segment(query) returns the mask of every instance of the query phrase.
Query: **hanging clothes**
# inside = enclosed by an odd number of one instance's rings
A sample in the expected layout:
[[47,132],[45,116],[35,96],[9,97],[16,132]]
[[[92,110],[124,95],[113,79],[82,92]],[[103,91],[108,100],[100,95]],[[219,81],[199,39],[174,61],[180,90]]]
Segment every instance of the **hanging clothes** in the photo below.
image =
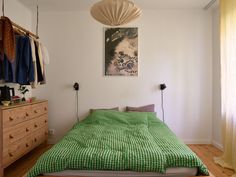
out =
[[15,40],[13,28],[12,24],[10,19],[6,17],[1,17],[0,22],[0,56],[1,60],[4,60],[4,55],[6,55],[8,60],[12,63],[15,59]]
[[18,35],[16,37],[17,40],[16,45],[16,83],[18,83],[21,85],[28,85],[32,82],[34,81],[34,67],[32,57],[32,51],[29,37],[28,36],[24,36]]
[[5,82],[13,82],[14,80],[14,75],[15,65],[12,64],[9,60],[6,54],[4,54],[4,68],[5,68],[4,72],[5,78]]
[[[7,82],[11,83],[15,83],[16,81],[16,60],[14,59],[15,60],[10,60],[6,54],[5,55],[5,52],[3,56],[1,56],[0,63],[0,83],[5,83]],[[16,52],[16,47],[15,49],[15,54]],[[15,38],[14,42],[16,40]]]
[[0,61],[0,83],[4,83],[5,82],[5,78],[4,80],[5,77],[4,70],[4,64],[1,58]]
[[[31,87],[36,89],[37,85],[46,84],[46,78],[45,65],[48,65],[49,63],[49,54],[47,49],[43,44],[38,41],[33,41],[35,40],[31,39],[31,44],[33,60],[35,73],[35,78],[34,82],[31,83]],[[34,55],[35,53],[35,57]]]
[[40,83],[42,84],[46,84],[46,73],[45,69],[46,65],[49,65],[49,61],[50,61],[49,57],[49,53],[46,47],[41,43],[40,44],[41,49],[42,53],[43,65],[43,75],[44,81]]
[[37,67],[36,58],[36,53],[34,40],[31,38],[30,39],[31,46],[32,58],[34,69],[34,81],[30,83],[30,84],[32,88],[36,88],[36,87],[38,83]]
[[44,66],[43,61],[43,56],[40,42],[38,41],[36,41],[37,47],[38,49],[39,61],[42,74],[44,73],[44,69],[43,64]]
[[48,50],[41,42],[40,44],[43,56],[43,61],[44,65],[49,65],[50,59]]
[[[37,84],[45,84],[46,80],[45,65],[49,64],[49,55],[47,49],[38,41],[32,38],[27,35],[22,34],[22,32],[13,30],[11,22],[7,17],[2,17],[0,21],[0,83],[17,83],[21,85],[31,85],[32,88],[36,88]],[[15,35],[14,32],[15,32],[21,35]]]
[[38,42],[38,41],[33,42],[35,43],[36,59],[37,70],[37,74],[38,78],[37,76],[38,83],[43,82],[44,81],[43,76],[41,65],[40,62],[41,64],[40,59],[40,55],[41,57],[41,62],[42,60],[42,55],[38,52],[40,51],[38,45],[39,47]]
[[15,35],[15,39],[16,43],[15,51],[16,55],[16,59],[12,62],[10,62],[6,54],[4,54],[3,61],[0,60],[0,75],[1,83],[18,83],[22,85],[27,85],[31,82],[34,81],[34,70],[32,62],[32,55],[31,51],[30,40],[28,36]]
[[12,66],[7,57],[5,53],[3,57],[1,58],[4,58],[0,60],[0,67],[1,65],[0,70],[1,76],[0,81],[1,79],[0,83],[11,82],[13,82],[13,73]]

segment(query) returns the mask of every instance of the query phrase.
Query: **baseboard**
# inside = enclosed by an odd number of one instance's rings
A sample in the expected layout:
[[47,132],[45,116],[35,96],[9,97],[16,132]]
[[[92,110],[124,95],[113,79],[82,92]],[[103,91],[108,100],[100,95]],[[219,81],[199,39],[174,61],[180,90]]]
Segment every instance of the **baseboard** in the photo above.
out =
[[184,140],[182,141],[186,144],[212,144],[212,141],[210,140],[202,140],[198,139],[200,140]]
[[222,144],[217,142],[214,140],[212,140],[212,145],[221,150],[222,152],[223,150],[223,145]]
[[48,139],[47,143],[50,144],[56,144],[57,142],[57,141],[50,139]]

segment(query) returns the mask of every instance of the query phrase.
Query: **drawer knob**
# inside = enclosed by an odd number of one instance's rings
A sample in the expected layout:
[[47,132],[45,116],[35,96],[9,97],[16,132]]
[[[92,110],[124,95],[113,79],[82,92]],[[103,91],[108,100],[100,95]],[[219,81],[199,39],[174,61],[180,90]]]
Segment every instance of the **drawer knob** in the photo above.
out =
[[26,143],[26,147],[29,147],[29,145],[30,144]]
[[9,121],[12,121],[15,120],[11,117],[9,117]]
[[44,110],[47,111],[47,107],[45,107]]
[[15,138],[11,135],[9,135],[9,138],[11,139]]
[[34,141],[37,142],[37,138],[35,138]]
[[26,114],[26,118],[27,117],[30,115],[26,112],[25,116]]
[[29,132],[29,130],[30,129],[26,128],[26,132]]
[[38,113],[37,110],[34,110],[34,113]]
[[47,120],[45,120],[45,123],[47,123]]
[[35,124],[34,127],[37,128],[38,126],[39,125]]
[[8,154],[10,155],[8,156],[13,157],[13,154],[11,153]]

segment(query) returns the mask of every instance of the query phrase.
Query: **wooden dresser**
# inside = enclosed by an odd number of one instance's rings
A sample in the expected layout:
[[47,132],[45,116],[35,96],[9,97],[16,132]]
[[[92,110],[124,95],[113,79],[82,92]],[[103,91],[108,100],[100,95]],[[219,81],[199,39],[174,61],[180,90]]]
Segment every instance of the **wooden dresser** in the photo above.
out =
[[37,146],[41,144],[47,140],[48,136],[48,105],[47,101],[36,101],[32,103],[26,103],[4,107],[5,106],[0,106],[0,158],[0,166],[1,168],[0,177],[3,177],[3,170],[12,163],[30,151]]

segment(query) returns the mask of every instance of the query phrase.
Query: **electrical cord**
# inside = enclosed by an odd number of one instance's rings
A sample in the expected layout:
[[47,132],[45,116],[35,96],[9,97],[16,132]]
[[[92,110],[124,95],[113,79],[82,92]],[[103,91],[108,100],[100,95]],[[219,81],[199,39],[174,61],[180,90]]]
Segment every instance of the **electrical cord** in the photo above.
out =
[[164,97],[163,90],[161,90],[161,102],[162,112],[162,116],[163,122],[165,122],[165,118],[164,105]]
[[76,115],[78,123],[79,121],[79,112],[78,105],[79,107],[78,102],[78,98],[79,100],[78,95],[79,87],[79,83],[75,82],[73,86],[73,87],[76,92]]
[[5,15],[5,2],[6,1],[2,0],[2,12],[3,18]]
[[77,120],[79,123],[79,116],[78,103],[78,90],[76,90],[76,112]]
[[39,11],[38,0],[37,1],[37,8],[36,6],[37,10],[37,18],[36,21],[37,19],[36,26],[36,34],[38,37],[39,31]]

